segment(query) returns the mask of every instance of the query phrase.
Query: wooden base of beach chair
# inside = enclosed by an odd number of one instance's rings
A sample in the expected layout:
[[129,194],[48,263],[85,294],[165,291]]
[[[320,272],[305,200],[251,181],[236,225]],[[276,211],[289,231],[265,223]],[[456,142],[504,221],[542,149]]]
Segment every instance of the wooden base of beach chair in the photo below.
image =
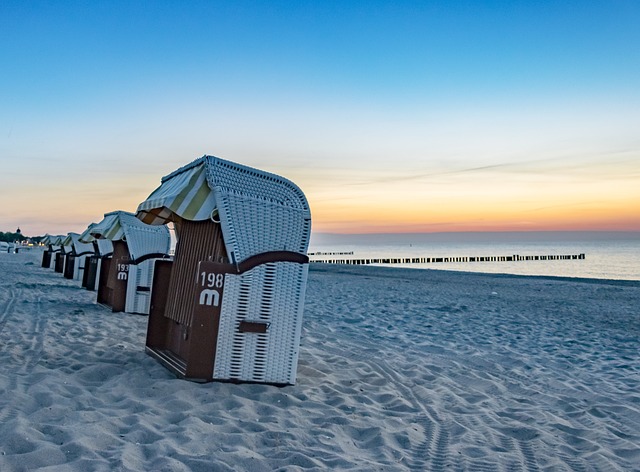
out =
[[42,260],[41,267],[46,268],[50,268],[51,264],[51,260],[52,252],[48,249],[43,252],[43,256]]
[[[167,307],[171,301],[169,297],[176,294],[171,292],[172,263],[163,261],[156,262],[154,281],[146,344],[146,352],[179,377],[198,382],[218,381],[264,383],[279,385],[293,384],[295,380],[302,316],[301,297],[295,291],[295,285],[304,286],[308,267],[308,259],[301,254],[284,251],[257,255],[238,265],[201,261],[191,280],[192,309],[190,316],[178,320],[166,315]],[[290,280],[299,280],[300,284],[291,284]]]

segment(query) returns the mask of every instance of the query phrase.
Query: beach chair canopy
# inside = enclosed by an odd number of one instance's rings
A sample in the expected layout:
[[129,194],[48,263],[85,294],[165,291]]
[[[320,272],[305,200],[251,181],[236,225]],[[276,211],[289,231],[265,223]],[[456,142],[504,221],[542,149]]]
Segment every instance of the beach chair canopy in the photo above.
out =
[[80,241],[83,242],[92,244],[98,256],[110,256],[113,252],[113,244],[111,240],[107,239],[98,239],[91,234],[93,230],[105,221],[104,219],[101,223],[91,223],[87,228],[80,236]]
[[96,223],[91,223],[84,231],[84,232],[80,234],[79,241],[85,243],[91,243],[97,239],[95,237],[91,235],[91,230],[98,224]]
[[72,241],[73,250],[76,256],[79,256],[89,254],[95,253],[93,244],[81,241],[81,235],[76,233],[68,233]]
[[96,244],[99,257],[100,256],[108,256],[112,255],[113,251],[113,244],[111,240],[105,239],[97,239],[93,242]]
[[150,255],[168,255],[170,248],[170,233],[167,227],[163,226],[152,226],[144,223],[137,218],[133,213],[122,211],[113,211],[115,212],[106,213],[103,220],[91,228],[89,232],[97,241],[99,248],[101,240],[118,241],[123,241],[127,244],[131,258],[134,262],[145,258]]
[[311,217],[308,203],[303,193],[294,183],[280,176],[211,156],[206,155],[162,178],[160,186],[143,202],[138,206],[136,216],[146,224],[159,225],[182,219],[193,221],[213,220],[220,223],[227,254],[231,263],[237,263],[257,254],[272,251],[289,251],[306,254],[311,230]]
[[43,237],[43,243],[48,245],[52,247],[55,246],[60,246],[65,236],[56,235],[52,235],[46,234],[44,239]]
[[107,213],[101,221],[88,227],[83,236],[86,241],[91,240],[97,248],[98,254],[100,257],[113,255],[113,244],[110,239],[106,239],[100,236],[111,226],[115,217],[114,213]]
[[61,244],[62,252],[66,254],[69,254],[73,252],[74,248],[73,243],[73,239],[72,235],[76,237],[80,237],[78,233],[69,233],[64,237],[63,238]]

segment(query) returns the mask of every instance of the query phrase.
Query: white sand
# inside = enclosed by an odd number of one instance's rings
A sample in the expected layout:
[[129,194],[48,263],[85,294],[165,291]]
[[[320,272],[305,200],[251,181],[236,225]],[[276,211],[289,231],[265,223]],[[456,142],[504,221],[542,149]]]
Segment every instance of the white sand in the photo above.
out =
[[0,254],[0,471],[41,470],[59,471],[130,470],[138,471],[407,470],[510,471],[640,471],[640,282],[585,281],[364,267],[314,266],[310,274],[297,385],[283,388],[263,385],[212,383],[202,385],[176,379],[143,351],[147,317],[113,313],[94,303],[95,295],[41,265],[39,250],[16,254]]

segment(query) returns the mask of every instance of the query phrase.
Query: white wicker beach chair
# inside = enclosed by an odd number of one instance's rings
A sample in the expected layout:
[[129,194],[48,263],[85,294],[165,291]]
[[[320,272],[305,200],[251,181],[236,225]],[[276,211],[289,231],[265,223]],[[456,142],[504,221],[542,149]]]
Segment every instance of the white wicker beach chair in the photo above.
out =
[[[52,237],[50,246],[52,254],[51,257],[51,263],[50,268],[55,270],[58,263],[59,265],[59,260],[63,260],[62,251],[62,242],[65,236],[59,235]],[[57,272],[61,272],[61,270]]]
[[165,269],[170,281],[155,280],[156,284],[163,284],[167,290],[154,291],[147,338],[147,351],[179,376],[196,381],[224,380],[284,384],[295,384],[308,266],[307,251],[311,227],[310,210],[304,194],[295,184],[279,176],[211,156],[205,156],[163,178],[161,185],[138,208],[137,217],[149,224],[175,223],[177,239],[174,267]]
[[73,250],[72,240],[69,234],[65,236],[61,236],[59,243],[59,251],[56,255],[54,271],[63,274],[63,276],[66,276],[65,272],[65,268],[69,269],[69,260]]
[[98,287],[98,302],[107,305],[115,311],[124,311],[129,313],[148,314],[149,312],[154,263],[156,259],[169,258],[170,242],[170,233],[166,227],[151,226],[143,223],[130,212],[116,211],[105,214],[104,220],[92,227],[89,232],[95,240],[95,247],[100,256],[100,265]]
[[83,277],[88,258],[95,253],[93,244],[81,241],[82,234],[70,233],[69,234],[72,240],[73,251],[72,251],[74,263],[73,264],[73,279],[81,281]]
[[41,242],[45,247],[42,258],[41,267],[46,268],[51,268],[52,260],[53,249],[52,248],[51,243],[53,236],[47,233],[41,241]]

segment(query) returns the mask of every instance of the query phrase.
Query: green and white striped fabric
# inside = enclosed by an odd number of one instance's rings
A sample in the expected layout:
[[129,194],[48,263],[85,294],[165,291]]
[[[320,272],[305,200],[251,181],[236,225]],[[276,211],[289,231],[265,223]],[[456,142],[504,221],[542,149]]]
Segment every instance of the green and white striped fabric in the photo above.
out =
[[135,260],[148,254],[168,254],[170,247],[170,234],[168,229],[164,226],[154,226],[148,225],[138,219],[133,213],[122,211],[115,211],[104,214],[104,219],[99,223],[94,225],[89,231],[94,238],[99,241],[103,240],[116,241],[126,241],[130,256]]
[[187,220],[198,221],[209,219],[216,206],[214,195],[208,184],[205,160],[201,158],[164,177],[160,186],[143,202],[138,206],[137,217],[145,223],[153,225],[160,225],[172,220],[174,214]]
[[63,239],[61,244],[62,248],[62,249],[65,254],[72,253],[74,249],[73,243],[73,239],[75,236],[79,236],[79,234],[77,233],[68,233],[67,236]]
[[107,213],[104,216],[103,220],[93,226],[94,227],[89,228],[89,234],[96,239],[113,239],[106,237],[106,233],[110,230],[118,218],[118,211]]
[[116,218],[111,225],[106,231],[103,235],[104,238],[114,241],[120,240],[124,239],[124,229],[119,218]]
[[46,234],[42,241],[43,244],[53,247],[54,246],[60,246],[62,241],[64,238],[64,236],[52,235]]
[[96,238],[95,237],[91,235],[91,230],[98,224],[94,223],[91,223],[84,232],[80,234],[79,241],[85,243],[89,243],[93,242]]
[[68,233],[72,240],[73,250],[76,255],[81,255],[94,252],[93,244],[89,242],[85,242],[81,240],[81,235],[74,233]]

